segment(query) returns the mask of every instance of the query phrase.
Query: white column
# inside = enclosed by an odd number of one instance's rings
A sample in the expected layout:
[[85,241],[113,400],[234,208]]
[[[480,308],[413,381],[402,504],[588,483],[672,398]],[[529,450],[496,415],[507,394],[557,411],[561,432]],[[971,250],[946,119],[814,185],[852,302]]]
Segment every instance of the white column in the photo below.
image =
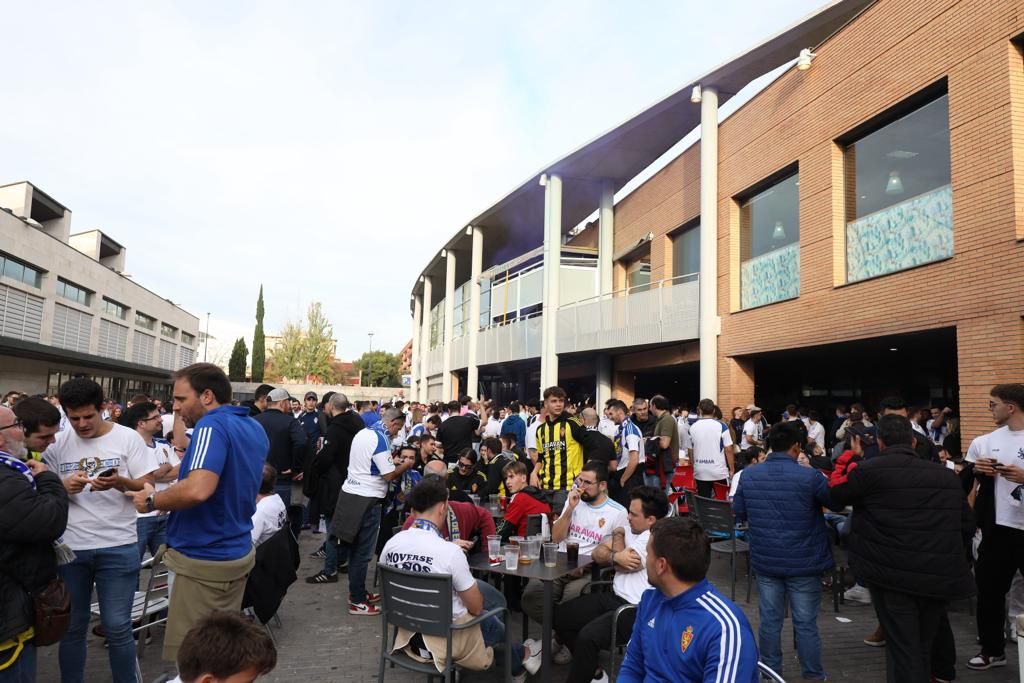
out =
[[411,401],[421,401],[421,382],[422,378],[420,357],[421,349],[422,325],[422,294],[414,296],[412,328],[411,357]]
[[558,359],[556,349],[557,323],[558,316],[560,261],[561,254],[562,182],[558,175],[547,176],[545,187],[544,266],[543,295],[544,307],[543,311],[541,371],[541,393],[548,387],[558,384]]
[[614,190],[611,180],[606,180],[602,189],[599,212],[599,240],[598,263],[600,295],[609,295],[613,289],[613,263],[612,259],[614,247]]
[[597,369],[596,372],[596,397],[595,402],[600,415],[605,402],[612,397],[611,356],[606,353],[599,353],[596,360]]
[[430,375],[429,358],[431,354],[430,339],[430,314],[432,307],[432,278],[424,275],[423,282],[423,313],[424,323],[421,330],[420,357],[421,400],[428,401],[428,379]]
[[483,249],[481,228],[474,225],[471,229],[472,238],[470,292],[470,305],[469,318],[466,324],[468,330],[467,351],[467,385],[465,394],[474,397],[478,397],[478,344],[480,309],[482,259]]
[[442,401],[453,401],[452,390],[452,355],[453,335],[454,297],[456,270],[456,256],[449,248],[446,252],[446,274],[444,312],[445,311],[443,345]]
[[701,112],[700,238],[699,301],[699,389],[701,398],[709,398],[717,402],[717,338],[720,328],[717,306],[718,291],[717,286],[718,190],[718,97],[715,88],[704,87],[702,91]]

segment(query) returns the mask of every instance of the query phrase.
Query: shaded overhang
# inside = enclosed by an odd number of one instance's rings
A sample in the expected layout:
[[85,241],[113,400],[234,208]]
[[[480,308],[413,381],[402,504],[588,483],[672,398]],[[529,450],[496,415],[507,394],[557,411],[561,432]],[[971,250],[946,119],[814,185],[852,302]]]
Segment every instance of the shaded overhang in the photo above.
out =
[[[498,252],[515,239],[530,245],[542,237],[544,219],[545,189],[539,184],[542,174],[556,174],[562,176],[562,229],[566,233],[598,208],[603,185],[608,182],[617,192],[700,124],[700,106],[689,101],[694,85],[718,90],[720,106],[757,78],[795,59],[802,48],[813,48],[823,43],[876,1],[874,0],[833,0],[810,15],[738,56],[687,83],[681,88],[622,123],[543,168],[490,207],[465,224],[485,229],[485,268],[488,255]],[[445,267],[442,249],[468,253],[470,241],[465,226],[457,231],[430,260],[414,284],[412,295],[422,292],[422,275],[434,278],[434,299],[443,298]],[[468,259],[457,259],[458,271],[469,271],[461,266]],[[457,276],[457,284],[469,277],[461,272]],[[438,296],[438,283],[443,292]]]

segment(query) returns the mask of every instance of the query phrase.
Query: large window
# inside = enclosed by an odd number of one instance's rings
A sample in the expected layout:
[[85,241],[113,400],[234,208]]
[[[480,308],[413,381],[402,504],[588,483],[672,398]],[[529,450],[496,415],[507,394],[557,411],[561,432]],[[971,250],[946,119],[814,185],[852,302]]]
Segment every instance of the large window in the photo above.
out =
[[10,256],[0,253],[0,274],[20,282],[36,288],[40,288],[42,275],[41,271],[29,265]]
[[794,171],[742,200],[740,204],[741,306],[745,309],[764,305],[799,296],[799,174]]
[[469,314],[469,295],[470,285],[468,282],[458,287],[454,291],[453,306],[453,338],[457,338],[468,332],[466,325],[466,319]]
[[136,310],[135,321],[136,326],[151,330],[155,330],[156,319]]
[[700,224],[696,223],[685,227],[672,238],[673,257],[672,272],[674,278],[698,273],[700,269]]
[[119,318],[123,320],[127,319],[127,307],[105,297],[103,299],[103,309],[105,313]]
[[183,331],[181,334],[181,342],[186,345],[191,346],[195,345],[195,336],[190,334]]
[[430,316],[430,348],[433,349],[443,343],[444,329],[444,301],[442,300],[431,309]]
[[893,120],[893,112],[887,112],[881,121],[846,145],[844,163],[846,189],[845,206],[847,226],[847,281],[857,281],[953,256],[952,203],[948,96],[943,93]]
[[58,279],[56,291],[57,295],[68,300],[72,301],[84,306],[90,306],[92,293],[85,289],[68,281],[62,279]]
[[166,323],[161,323],[160,330],[161,335],[172,339],[176,338],[178,332],[177,328]]

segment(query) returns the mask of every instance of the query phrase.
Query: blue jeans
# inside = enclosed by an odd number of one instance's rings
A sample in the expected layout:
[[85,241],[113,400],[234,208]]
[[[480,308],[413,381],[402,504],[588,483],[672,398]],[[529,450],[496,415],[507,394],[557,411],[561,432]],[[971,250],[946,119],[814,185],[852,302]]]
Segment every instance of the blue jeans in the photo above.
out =
[[287,510],[291,501],[291,480],[289,479],[278,478],[275,482],[274,487],[274,493],[280,496]]
[[[498,616],[493,616],[480,623],[481,630],[485,644],[489,646],[503,646],[505,642],[505,625]],[[477,585],[483,597],[483,613],[507,605],[506,600],[501,591],[485,581],[477,580]],[[523,668],[522,664],[524,648],[520,643],[513,642],[511,647],[512,651],[511,671],[514,676],[522,672]],[[502,653],[496,650],[496,655]]]
[[147,517],[137,517],[138,551],[140,564],[144,558],[147,549],[151,556],[155,557],[160,546],[166,544],[166,534],[168,515],[164,514]]
[[[0,671],[0,683],[36,683],[36,648],[31,640],[26,642],[22,651],[14,662],[6,668]],[[10,654],[11,650],[0,651],[0,661],[5,661]]]
[[108,655],[113,683],[135,683],[135,646],[132,635],[131,609],[135,592],[138,586],[140,568],[137,543],[91,550],[75,550],[76,559],[58,569],[67,586],[71,602],[71,612],[68,630],[59,645],[59,660],[62,683],[84,683],[84,672],[86,660],[86,640],[89,623],[92,591],[95,584],[101,614],[100,621],[109,646]]
[[821,660],[821,642],[816,623],[821,601],[821,584],[819,575],[781,578],[758,575],[759,609],[760,620],[759,631],[759,646],[762,661],[777,672],[782,672],[781,633],[787,596],[793,623],[799,660],[803,679],[822,680],[826,679]]
[[[334,559],[333,571],[337,571],[338,565],[347,561],[349,565],[349,602],[355,604],[367,603],[367,593],[365,585],[369,562],[374,553],[381,520],[381,506],[379,502],[371,505],[364,514],[357,536],[351,544],[340,542],[334,544],[330,538],[327,545],[327,559],[325,563],[325,572],[330,563]],[[343,514],[340,510],[335,514]]]

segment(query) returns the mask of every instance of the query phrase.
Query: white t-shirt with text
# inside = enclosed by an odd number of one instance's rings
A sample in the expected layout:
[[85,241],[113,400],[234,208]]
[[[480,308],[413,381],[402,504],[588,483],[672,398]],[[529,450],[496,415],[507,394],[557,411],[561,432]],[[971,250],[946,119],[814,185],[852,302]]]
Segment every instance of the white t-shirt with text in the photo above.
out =
[[696,480],[707,481],[720,481],[728,478],[729,472],[724,449],[732,444],[731,436],[727,426],[712,418],[699,418],[690,428],[690,435],[693,451],[694,476]]
[[434,530],[412,527],[393,536],[383,548],[379,558],[383,563],[402,570],[422,573],[445,574],[451,575],[453,591],[452,598],[452,616],[454,620],[467,614],[467,610],[458,593],[465,591],[475,585],[476,581],[471,573],[465,553],[454,543],[441,539]]
[[254,546],[258,546],[268,540],[283,527],[287,516],[286,508],[281,497],[276,493],[258,500],[252,519],[253,526],[251,535]]
[[381,429],[365,428],[354,436],[351,444],[348,474],[342,488],[347,493],[364,497],[383,499],[387,495],[388,483],[382,476],[395,470],[390,450],[390,439]]
[[[626,509],[619,503],[607,497],[604,503],[596,506],[580,501],[573,510],[569,528],[566,538],[560,545],[560,550],[565,551],[565,540],[579,542],[579,553],[584,554],[591,554],[593,550],[612,534],[613,530],[620,527],[628,529],[628,518]],[[563,515],[568,508],[568,500],[562,510]]]
[[[763,423],[759,420],[755,421],[749,418],[744,424],[740,447],[741,451],[756,447],[764,448],[763,437]],[[762,442],[759,444],[751,443],[751,439]]]
[[[154,438],[154,446],[147,446],[155,455],[158,467],[169,464],[172,468],[180,464],[180,459],[169,442],[160,438]],[[154,484],[156,492],[165,490],[173,484],[165,482],[158,482]],[[167,513],[160,511],[156,511],[149,513],[138,513],[138,517],[150,517]]]
[[[995,478],[995,496],[996,524],[1004,526],[1024,530],[1024,485],[1015,483],[997,474]],[[1000,464],[1024,467],[1024,430],[1012,431],[1007,427],[1003,426],[987,435],[982,453],[975,457],[995,458]]]
[[[43,462],[63,479],[68,479],[74,472],[83,471],[91,478],[110,468],[116,468],[118,476],[137,479],[157,469],[157,457],[136,431],[115,423],[107,434],[95,438],[83,439],[71,428],[57,434],[56,441],[47,448],[42,457]],[[63,539],[72,550],[91,550],[137,543],[136,519],[137,514],[130,498],[118,490],[94,491],[89,484],[80,493],[69,496],[68,524]]]

